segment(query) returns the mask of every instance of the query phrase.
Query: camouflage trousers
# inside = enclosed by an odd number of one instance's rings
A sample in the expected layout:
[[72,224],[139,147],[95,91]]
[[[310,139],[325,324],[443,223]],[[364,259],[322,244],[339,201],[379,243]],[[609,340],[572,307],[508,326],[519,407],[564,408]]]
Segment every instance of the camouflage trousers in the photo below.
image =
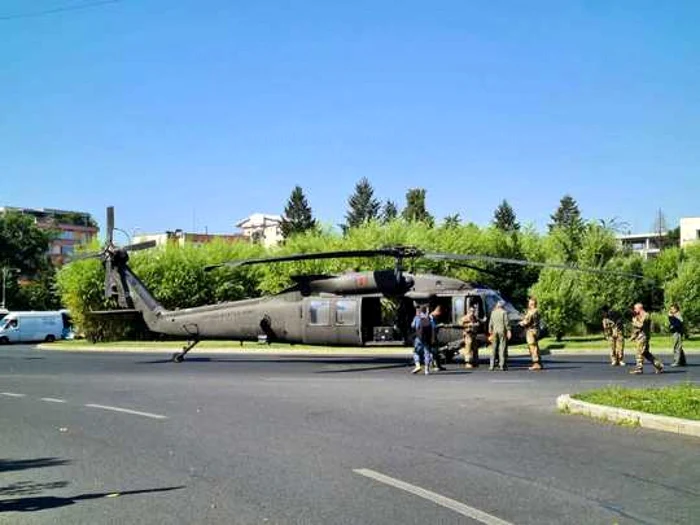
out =
[[610,356],[612,364],[616,364],[624,361],[624,337],[620,335],[614,335],[609,337],[610,349]]
[[636,346],[636,368],[642,370],[645,358],[649,362],[655,366],[661,362],[650,352],[650,344],[648,338],[641,338],[635,340]]
[[478,348],[478,343],[477,339],[476,334],[465,334],[464,339],[464,347],[462,351],[465,363],[476,367],[479,365]]
[[682,343],[682,334],[678,333],[672,333],[673,343],[674,363],[678,365],[686,365],[686,359]]
[[526,340],[531,358],[533,364],[541,364],[540,350],[538,342],[537,331],[528,329],[526,333]]

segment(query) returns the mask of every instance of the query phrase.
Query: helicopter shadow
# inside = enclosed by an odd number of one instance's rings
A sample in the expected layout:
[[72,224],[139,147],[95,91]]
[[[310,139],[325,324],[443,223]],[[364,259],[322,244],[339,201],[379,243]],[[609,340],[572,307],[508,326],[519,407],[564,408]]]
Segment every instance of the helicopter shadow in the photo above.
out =
[[184,489],[186,486],[176,486],[172,487],[168,487],[127,491],[121,492],[111,492],[89,493],[66,497],[58,497],[50,496],[18,498],[0,501],[0,513],[7,512],[34,512],[70,506],[83,501],[98,499],[165,492]]
[[[409,366],[413,361],[408,357],[330,357],[323,357],[301,356],[297,357],[289,356],[281,358],[269,357],[252,358],[248,357],[238,358],[187,357],[181,365],[189,362],[194,363],[278,363],[286,364],[297,363],[314,363],[330,365],[335,364],[342,365],[346,364],[391,365],[394,367]],[[137,361],[136,364],[143,365],[172,364],[172,359],[158,359],[160,360]]]
[[0,472],[7,472],[49,467],[67,465],[71,464],[72,460],[67,460],[54,457],[43,457],[43,458],[15,460],[9,459],[0,459]]

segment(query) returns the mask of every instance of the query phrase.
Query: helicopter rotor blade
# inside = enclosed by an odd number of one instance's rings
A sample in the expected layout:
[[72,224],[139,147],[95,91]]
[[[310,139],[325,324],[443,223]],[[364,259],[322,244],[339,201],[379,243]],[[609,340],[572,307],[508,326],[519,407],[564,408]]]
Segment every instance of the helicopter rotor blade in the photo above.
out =
[[426,253],[422,255],[430,260],[443,261],[455,260],[462,261],[481,261],[499,264],[514,265],[546,268],[550,268],[588,273],[607,275],[615,275],[623,277],[645,279],[643,275],[599,268],[590,268],[558,263],[545,263],[525,260],[472,254],[429,253]]
[[130,251],[130,252],[143,250],[152,248],[156,246],[157,244],[155,240],[149,240],[151,241],[146,241],[125,246],[121,248],[126,251]]
[[108,246],[113,244],[114,220],[114,206],[108,206],[106,212],[106,242]]
[[105,261],[105,274],[104,291],[105,299],[109,299],[112,294],[111,285],[112,281],[111,274],[112,267],[111,260],[108,256]]
[[452,261],[451,263],[455,266],[461,267],[469,269],[486,274],[499,278],[504,278],[505,276],[504,272],[499,272],[494,270],[482,268],[477,266],[461,262]]
[[260,264],[324,259],[345,258],[380,257],[380,256],[401,258],[408,257],[415,257],[419,256],[420,252],[411,248],[378,248],[380,249],[360,250],[352,250],[299,254],[232,261],[206,266],[203,270],[210,271],[225,266],[235,267],[255,265]]

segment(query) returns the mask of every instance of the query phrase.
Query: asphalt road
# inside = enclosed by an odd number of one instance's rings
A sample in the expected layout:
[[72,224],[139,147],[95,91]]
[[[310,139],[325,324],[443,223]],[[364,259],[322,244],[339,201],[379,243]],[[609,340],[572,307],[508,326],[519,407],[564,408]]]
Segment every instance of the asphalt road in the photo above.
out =
[[700,380],[700,365],[661,375],[629,376],[626,370],[608,367],[605,356],[549,357],[546,372],[528,373],[522,360],[506,372],[452,370],[429,376],[412,376],[404,358],[250,357],[192,353],[189,361],[176,366],[162,354],[53,352],[16,346],[0,348],[0,523],[65,523],[69,524],[136,523],[314,524],[537,523],[700,523],[700,442],[696,439],[609,424],[555,412],[555,396],[608,384],[653,385]]

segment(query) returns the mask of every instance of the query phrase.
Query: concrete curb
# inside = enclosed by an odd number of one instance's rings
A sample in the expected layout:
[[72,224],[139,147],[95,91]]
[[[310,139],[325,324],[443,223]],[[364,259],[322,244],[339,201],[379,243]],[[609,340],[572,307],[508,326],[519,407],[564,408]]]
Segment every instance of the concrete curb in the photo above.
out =
[[614,407],[594,404],[574,399],[568,394],[558,396],[556,403],[560,410],[575,414],[580,414],[595,418],[607,420],[618,423],[636,425],[645,428],[700,438],[700,421],[689,420],[685,419],[653,414]]

